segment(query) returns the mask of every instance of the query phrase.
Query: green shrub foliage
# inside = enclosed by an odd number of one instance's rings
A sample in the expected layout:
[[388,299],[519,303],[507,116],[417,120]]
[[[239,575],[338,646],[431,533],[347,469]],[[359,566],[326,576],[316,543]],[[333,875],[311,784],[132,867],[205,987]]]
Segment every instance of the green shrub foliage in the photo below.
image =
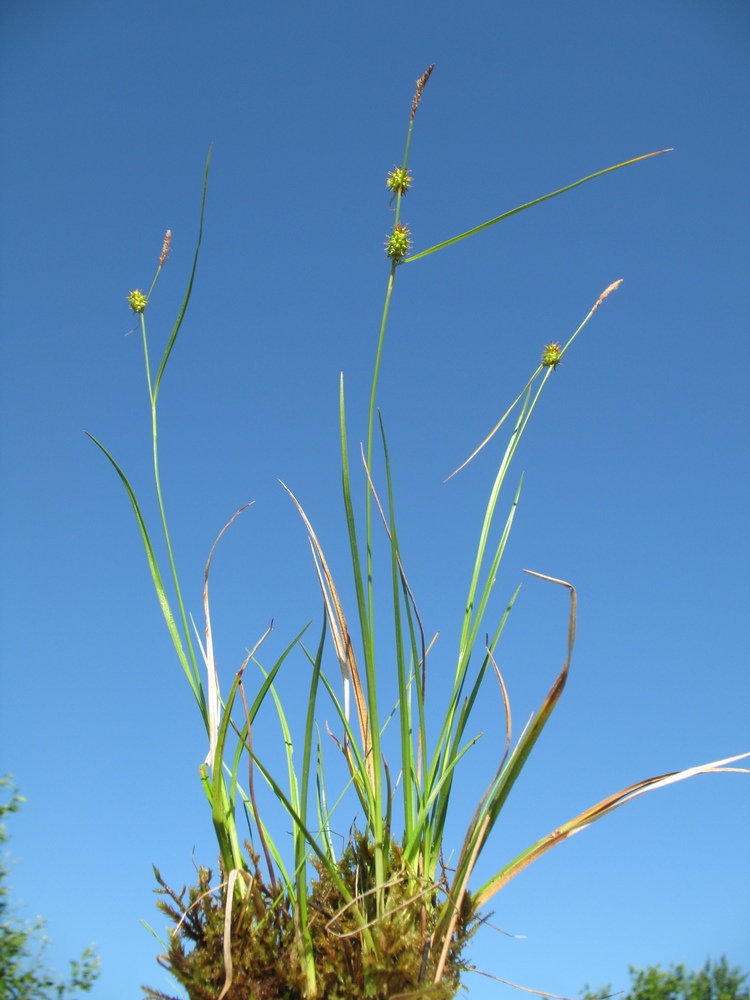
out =
[[[669,970],[662,970],[658,965],[640,969],[631,966],[629,971],[632,979],[632,986],[622,1000],[750,1000],[750,990],[745,984],[748,977],[739,967],[730,968],[725,956],[717,962],[707,961],[703,968],[694,972],[689,970],[682,964],[671,966]],[[611,987],[607,985],[594,994],[587,987],[583,1000],[594,1000],[611,992]]]
[[[31,924],[15,918],[9,898],[8,876],[9,869],[2,858],[0,862],[0,1000],[74,1000],[78,993],[90,992],[99,975],[99,961],[92,946],[84,949],[80,959],[70,961],[70,973],[67,979],[45,967],[44,954],[49,939],[45,935],[45,922],[40,916]],[[9,798],[0,804],[0,849],[9,840],[4,820],[7,816],[18,811],[24,800],[13,786],[11,775],[0,776],[0,789],[9,789]]]

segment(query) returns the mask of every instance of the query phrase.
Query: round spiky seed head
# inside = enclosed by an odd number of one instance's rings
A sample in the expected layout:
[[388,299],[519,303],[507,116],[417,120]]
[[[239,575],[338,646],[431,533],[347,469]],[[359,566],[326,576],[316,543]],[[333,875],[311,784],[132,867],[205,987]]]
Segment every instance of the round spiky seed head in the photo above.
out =
[[411,171],[402,167],[394,166],[394,170],[388,172],[387,182],[387,186],[394,194],[401,195],[405,195],[410,187],[412,182]]
[[544,367],[550,367],[555,368],[561,363],[562,349],[559,343],[554,342],[544,346],[541,360]]
[[143,313],[147,304],[147,297],[143,294],[141,290],[134,290],[129,293],[128,299],[131,309],[136,313]]
[[411,245],[410,238],[410,233],[407,227],[401,223],[397,223],[388,237],[385,244],[387,256],[396,262],[400,262],[407,253]]

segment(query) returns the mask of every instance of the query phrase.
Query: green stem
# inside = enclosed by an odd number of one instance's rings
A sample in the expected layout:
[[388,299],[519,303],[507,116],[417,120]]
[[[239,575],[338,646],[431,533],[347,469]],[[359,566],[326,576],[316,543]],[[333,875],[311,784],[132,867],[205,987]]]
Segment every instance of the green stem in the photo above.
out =
[[[406,172],[409,151],[414,119],[412,117],[410,120],[405,147],[405,151],[402,164],[402,169]],[[397,195],[395,213],[394,225],[398,225],[400,218],[400,211],[402,196],[402,192],[398,191]]]
[[[367,465],[371,476],[372,474],[372,449],[374,418],[376,406],[376,398],[385,332],[394,282],[397,264],[394,260],[391,266],[383,312],[376,355],[372,385],[368,421],[367,450]],[[372,614],[371,599],[372,587],[370,541],[371,513],[371,492],[368,483],[366,509],[367,513],[366,520],[368,549],[367,554],[368,586],[368,611]]]
[[[369,648],[365,650],[365,664],[367,683],[368,708],[371,722],[372,753],[374,782],[373,789],[376,807],[372,818],[375,855],[376,885],[381,886],[385,880],[384,837],[384,823],[382,805],[382,781],[380,743],[380,731],[377,706],[377,694],[374,645],[373,577],[372,564],[372,500],[370,487],[368,482],[366,494],[366,562],[367,584],[367,609]],[[393,261],[391,265],[378,342],[372,385],[368,420],[367,443],[367,467],[372,476],[372,443],[377,390],[384,340],[397,263]]]
[[[200,675],[195,655],[180,586],[169,533],[159,474],[158,437],[156,400],[155,388],[152,384],[151,380],[145,320],[141,313],[141,322],[144,348],[145,364],[150,402],[152,433],[152,445],[154,480],[161,522],[167,550],[175,593],[177,600],[185,643],[196,684],[200,687]],[[210,726],[207,710],[203,710],[202,714],[207,733],[210,733]]]

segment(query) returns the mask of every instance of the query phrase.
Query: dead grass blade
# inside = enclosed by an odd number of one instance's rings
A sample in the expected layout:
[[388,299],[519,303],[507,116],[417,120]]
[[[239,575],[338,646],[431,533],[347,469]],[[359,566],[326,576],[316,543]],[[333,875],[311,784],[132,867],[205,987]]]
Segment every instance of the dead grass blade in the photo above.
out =
[[375,787],[374,763],[372,759],[372,740],[365,693],[359,673],[347,624],[338,594],[321,546],[310,522],[299,502],[289,488],[280,480],[281,484],[293,501],[305,523],[314,557],[336,653],[343,674],[348,673],[354,693],[363,748],[363,754],[371,787]]
[[[260,819],[254,787],[252,730],[251,719],[243,685],[241,679],[238,685],[246,718],[248,759],[248,790],[254,817],[269,873],[270,882],[273,895],[277,895],[277,887],[273,864]],[[252,652],[246,660],[246,664],[252,656]]]
[[513,878],[550,849],[614,810],[643,794],[701,774],[731,772],[750,773],[750,768],[738,768],[725,766],[750,757],[750,752],[674,772],[670,772],[640,781],[606,798],[555,830],[521,854],[478,891],[474,898],[478,908],[484,904]]
[[225,905],[223,943],[223,954],[226,978],[224,985],[217,999],[222,1000],[230,990],[233,979],[233,967],[231,953],[231,944],[232,940],[231,929],[231,923],[235,883],[238,877],[243,878],[252,886],[253,877],[246,872],[234,868],[229,874]]
[[209,554],[204,572],[203,604],[206,625],[205,630],[206,644],[202,650],[207,671],[207,699],[209,730],[209,752],[204,762],[213,770],[218,734],[220,713],[221,709],[218,676],[214,655],[209,603],[209,575],[212,558],[219,541],[223,535],[237,517],[249,507],[253,502],[241,506],[224,526],[215,540]]
[[[552,1000],[573,1000],[570,998],[554,994],[547,991],[542,991],[520,985],[494,975],[472,967],[469,971],[473,972],[509,986],[518,990],[534,994]],[[597,1000],[610,1000],[614,997],[620,995],[623,991],[622,991],[597,998]]]

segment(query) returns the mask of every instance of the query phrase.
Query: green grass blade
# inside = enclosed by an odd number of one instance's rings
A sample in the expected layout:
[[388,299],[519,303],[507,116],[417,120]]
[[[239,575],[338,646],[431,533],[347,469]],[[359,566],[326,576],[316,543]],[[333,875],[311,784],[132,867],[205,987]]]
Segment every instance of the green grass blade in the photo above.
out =
[[113,466],[125,488],[133,509],[144,546],[149,567],[159,603],[171,638],[179,659],[196,700],[207,731],[209,731],[209,724],[207,707],[200,677],[193,663],[188,660],[176,622],[164,587],[155,553],[135,494],[127,478],[115,460],[105,447],[90,433],[86,432],[88,437],[98,446]]
[[[302,818],[302,811],[299,798],[299,785],[293,761],[294,744],[288,725],[282,703],[273,685],[270,690],[275,704],[281,727],[286,756],[289,786],[289,798],[296,813]],[[294,830],[295,838],[298,832]]]
[[313,663],[313,669],[308,700],[308,707],[303,749],[303,761],[301,781],[301,815],[306,822],[307,818],[306,811],[307,807],[313,737],[315,726],[315,710],[317,703],[317,694],[320,677],[323,652],[326,634],[326,614],[324,608],[321,633],[318,648]]
[[[267,828],[261,819],[259,822],[263,832],[263,836],[278,869],[285,887],[294,898],[295,891],[294,882],[290,880],[288,873],[280,853]],[[245,811],[248,816],[252,814],[252,803],[249,796],[238,782],[237,788],[243,803]]]
[[455,769],[462,758],[476,743],[480,739],[481,733],[474,737],[451,758],[443,772],[425,797],[414,823],[414,831],[411,840],[405,842],[403,850],[405,859],[415,859],[419,846],[419,839],[421,835],[421,829],[428,820],[430,815],[430,811],[447,783],[452,779]]
[[[412,834],[414,823],[415,792],[413,784],[417,769],[412,738],[411,701],[409,697],[410,676],[404,648],[401,615],[402,585],[402,573],[396,528],[392,477],[386,436],[382,416],[379,412],[379,418],[387,482],[389,514],[389,524],[387,528],[390,542],[395,645],[399,704],[399,712],[404,813],[404,835],[407,840]],[[388,791],[388,806],[390,810],[390,795]]]
[[531,377],[522,391],[508,408],[505,413],[490,432],[465,461],[452,472],[444,481],[445,483],[456,475],[471,462],[476,455],[481,451],[492,438],[515,408],[523,397],[529,392],[531,387],[541,370],[540,365]]
[[217,736],[211,775],[212,787],[212,818],[222,852],[222,860],[227,871],[234,869],[246,870],[247,866],[240,849],[237,835],[233,801],[228,794],[224,777],[224,750],[231,720],[232,710],[244,669],[244,665],[236,674],[225,704]]
[[162,953],[166,953],[170,946],[160,937],[147,921],[142,918],[138,921],[146,930],[152,934],[159,944],[162,950]]
[[375,809],[376,803],[374,790],[370,780],[370,771],[356,741],[354,733],[346,717],[345,710],[338,700],[331,684],[323,672],[321,672],[321,679],[333,703],[345,732],[345,740],[343,744],[336,739],[338,745],[346,759],[355,788],[369,825],[371,813]]
[[365,657],[372,655],[370,628],[365,597],[362,569],[357,538],[356,523],[352,501],[347,440],[345,410],[344,381],[342,372],[340,379],[339,404],[340,432],[342,455],[342,486],[346,520],[349,539],[360,628],[364,653]]
[[199,230],[192,268],[186,293],[176,321],[162,358],[154,383],[152,400],[155,405],[164,371],[179,332],[191,296],[197,265],[202,238],[204,216],[209,170],[212,151],[212,146],[209,150],[206,162],[200,214]]
[[440,734],[432,757],[426,786],[431,787],[436,779],[437,774],[442,772],[451,758],[450,746],[456,747],[456,738],[451,739],[456,717],[460,712],[460,702],[469,666],[474,641],[483,618],[500,561],[508,539],[517,507],[521,486],[520,481],[515,495],[485,583],[476,614],[473,607],[481,562],[484,557],[487,535],[499,492],[499,484],[497,479],[485,520],[473,579],[471,584],[464,625],[465,635],[461,638],[460,656],[453,689]]
[[[303,831],[307,822],[306,786],[302,796],[293,760],[294,745],[282,703],[273,684],[270,688],[281,726],[286,753],[289,787],[289,799],[299,819],[299,823],[295,821],[292,833],[294,846],[297,924],[295,929],[299,958],[305,970],[308,994],[314,996],[316,992],[314,954],[308,923],[307,890],[307,857],[306,836]],[[317,686],[320,670],[320,658],[325,632],[325,617],[324,630],[318,652],[317,664],[313,677],[313,691]],[[305,737],[307,743],[312,724],[310,716],[314,713],[315,701],[308,702],[308,720]],[[309,752],[307,744],[304,749],[305,769],[309,768]]]
[[455,883],[460,884],[467,874],[467,867],[475,862],[532,750],[558,702],[566,683],[575,641],[577,602],[575,589],[567,582],[533,572],[533,575],[568,588],[570,592],[570,606],[566,657],[562,668],[539,711],[527,727],[504,767],[486,793],[483,807],[475,814],[456,869]]
[[475,618],[474,611],[477,590],[486,549],[497,503],[504,480],[521,435],[529,404],[529,393],[527,393],[496,476],[487,505],[482,525],[465,607],[460,643],[460,650],[456,676],[457,683],[464,670],[471,649],[469,638],[472,622]]
[[[494,635],[475,679],[468,697],[462,702],[455,725],[455,731],[446,754],[446,760],[451,760],[462,740],[474,705],[491,661],[491,655],[498,642],[516,599],[520,591],[520,584],[508,604]],[[438,835],[441,841],[448,814],[452,785],[450,781],[444,788],[436,805],[432,825],[437,840]]]
[[491,592],[495,582],[500,563],[505,551],[519,503],[523,480],[521,476],[511,504],[501,536],[496,548],[490,567],[487,573],[484,587],[467,635],[465,649],[466,654],[465,667],[463,664],[458,676],[462,685],[468,663],[468,657],[473,649],[478,635],[483,623],[484,616]]
[[333,863],[337,862],[336,854],[331,834],[330,819],[331,814],[328,809],[325,785],[325,776],[323,758],[322,743],[319,730],[316,726],[317,738],[316,771],[316,804],[321,835],[327,852]]
[[[268,673],[264,672],[264,681],[249,709],[249,716],[251,724],[254,720],[274,681],[280,669],[287,657],[290,653],[300,641],[309,627],[309,622],[300,631],[282,652],[274,665]],[[256,660],[256,665],[260,666]]]
[[568,185],[515,208],[472,229],[416,254],[407,257],[401,262],[407,264],[425,257],[471,236],[525,210],[573,189],[593,179],[621,168],[663,153],[671,151],[671,149],[663,149],[631,159],[596,172]]
[[567,681],[575,640],[577,617],[577,595],[574,587],[569,583],[536,573],[530,574],[568,588],[570,595],[570,605],[566,657],[562,668],[539,711],[529,726],[507,764],[496,796],[488,812],[494,822],[508,794],[524,765],[556,706],[561,696]]
[[[352,896],[340,876],[335,865],[320,847],[314,836],[304,823],[283,791],[273,777],[271,773],[253,752],[254,762],[268,783],[280,803],[286,810],[293,822],[305,839],[312,851],[316,855],[336,886],[343,900],[348,903],[352,903]],[[373,946],[372,937],[358,908],[354,905],[351,909],[362,929],[362,936],[367,947],[370,951]]]
[[[250,743],[250,728],[285,659],[301,638],[307,626],[305,627],[286,648],[268,673],[264,672],[264,682],[251,707],[246,709],[246,720],[241,730],[232,720],[232,710],[238,689],[242,691],[243,703],[245,699],[241,681],[247,664],[260,643],[250,652],[237,674],[223,709],[222,719],[216,739],[212,785],[209,795],[215,824],[218,829],[226,830],[227,838],[232,856],[235,860],[234,867],[245,867],[237,835],[236,824],[236,793],[238,786],[238,775],[242,752]],[[239,737],[231,769],[224,761],[224,749],[230,725]],[[228,795],[221,776],[222,766],[230,775],[230,785]],[[261,831],[260,836],[263,841],[265,836]],[[260,820],[256,815],[256,820],[260,826]],[[268,635],[266,631],[261,642]]]

